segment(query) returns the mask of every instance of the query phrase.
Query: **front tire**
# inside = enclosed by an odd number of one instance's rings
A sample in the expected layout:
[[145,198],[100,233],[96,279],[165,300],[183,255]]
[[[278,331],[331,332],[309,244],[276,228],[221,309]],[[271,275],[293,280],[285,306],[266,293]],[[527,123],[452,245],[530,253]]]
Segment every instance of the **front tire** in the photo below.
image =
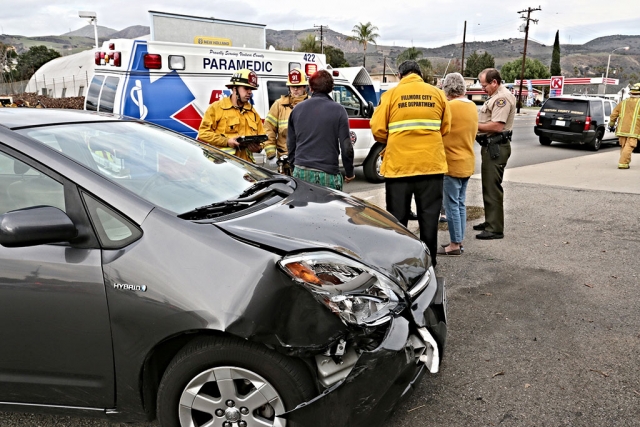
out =
[[372,147],[363,164],[363,170],[365,177],[369,182],[374,183],[380,183],[384,182],[384,176],[380,174],[380,167],[382,162],[382,158],[381,154],[385,147],[385,144],[375,143],[376,144]]
[[297,359],[287,357],[256,344],[231,338],[220,338],[207,337],[197,339],[187,345],[175,356],[162,377],[157,398],[157,415],[162,427],[202,426],[209,423],[218,426],[227,421],[236,427],[242,420],[249,426],[255,425],[279,427],[292,426],[287,421],[276,416],[292,409],[299,404],[313,397],[316,393],[313,382],[303,363]]

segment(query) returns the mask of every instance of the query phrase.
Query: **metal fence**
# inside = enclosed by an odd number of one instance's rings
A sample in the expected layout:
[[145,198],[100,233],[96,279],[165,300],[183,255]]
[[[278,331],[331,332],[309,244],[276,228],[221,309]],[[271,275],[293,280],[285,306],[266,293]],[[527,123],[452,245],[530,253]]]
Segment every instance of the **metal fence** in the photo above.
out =
[[26,92],[49,96],[51,98],[61,98],[81,96],[85,96],[90,79],[87,71],[77,75],[73,75],[51,78],[47,78],[45,74],[35,75],[31,80],[15,82],[0,83],[0,94],[20,94]]
[[25,92],[29,82],[28,80],[23,80],[25,81],[9,82],[0,83],[0,95],[20,94]]

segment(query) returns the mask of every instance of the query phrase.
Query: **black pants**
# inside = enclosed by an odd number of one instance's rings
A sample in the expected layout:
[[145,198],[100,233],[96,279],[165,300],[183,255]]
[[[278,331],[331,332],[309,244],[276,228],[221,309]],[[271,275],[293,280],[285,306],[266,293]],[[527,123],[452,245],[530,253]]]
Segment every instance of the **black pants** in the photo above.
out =
[[415,197],[420,234],[420,239],[425,242],[430,252],[433,265],[436,266],[438,224],[443,195],[443,174],[435,174],[398,178],[385,178],[386,200],[386,208],[402,225],[407,226],[412,196]]

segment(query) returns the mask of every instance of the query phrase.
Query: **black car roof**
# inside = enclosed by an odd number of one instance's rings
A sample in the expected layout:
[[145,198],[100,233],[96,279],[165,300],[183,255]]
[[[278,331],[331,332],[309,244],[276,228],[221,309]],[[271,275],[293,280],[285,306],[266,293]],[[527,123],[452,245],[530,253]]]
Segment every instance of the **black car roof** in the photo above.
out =
[[126,119],[125,117],[111,114],[80,110],[32,108],[0,108],[0,125],[12,129],[69,123],[116,121]]

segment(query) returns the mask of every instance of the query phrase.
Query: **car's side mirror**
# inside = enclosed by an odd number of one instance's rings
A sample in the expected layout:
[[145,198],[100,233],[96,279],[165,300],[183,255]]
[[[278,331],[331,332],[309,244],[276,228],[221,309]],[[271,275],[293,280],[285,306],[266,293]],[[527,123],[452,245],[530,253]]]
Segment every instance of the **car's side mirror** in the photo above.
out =
[[78,233],[77,229],[69,217],[64,212],[57,208],[50,206],[37,206],[8,212],[0,216],[0,244],[5,247],[23,247],[32,246],[50,243],[68,242],[76,237]]
[[373,114],[374,110],[374,106],[372,102],[370,101],[369,101],[363,110],[363,114],[365,118],[371,118]]

